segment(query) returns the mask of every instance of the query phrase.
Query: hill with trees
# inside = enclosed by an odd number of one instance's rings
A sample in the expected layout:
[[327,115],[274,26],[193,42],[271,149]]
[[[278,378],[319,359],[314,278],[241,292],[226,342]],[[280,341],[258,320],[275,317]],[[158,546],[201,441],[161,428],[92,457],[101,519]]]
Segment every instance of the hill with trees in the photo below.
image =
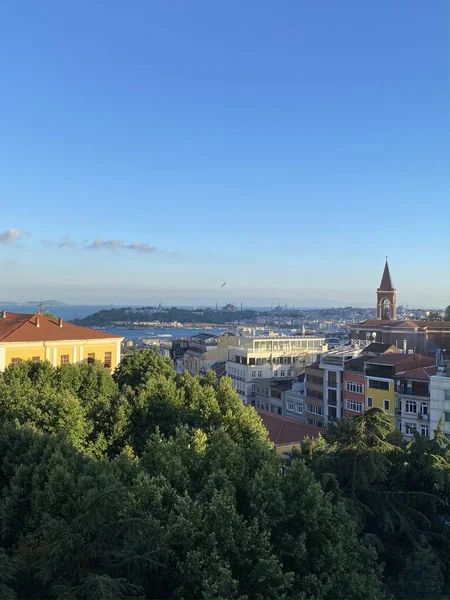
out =
[[175,374],[172,364],[149,349],[126,354],[113,377],[98,364],[64,365],[56,369],[47,363],[19,362],[0,375],[0,597],[72,599],[157,598],[318,599],[444,598],[448,590],[449,506],[450,451],[447,440],[439,429],[433,441],[416,436],[407,444],[391,428],[383,412],[375,409],[351,421],[342,420],[313,443],[307,439],[285,464],[276,455],[255,409],[243,406],[227,377],[217,382],[212,372],[201,378]]
[[118,322],[134,323],[150,321],[190,323],[194,323],[225,325],[234,321],[253,319],[259,314],[255,311],[251,310],[247,310],[231,312],[208,309],[200,309],[190,310],[173,307],[169,309],[158,309],[150,307],[134,308],[116,308],[99,311],[81,319],[73,319],[72,323],[87,327],[110,327]]

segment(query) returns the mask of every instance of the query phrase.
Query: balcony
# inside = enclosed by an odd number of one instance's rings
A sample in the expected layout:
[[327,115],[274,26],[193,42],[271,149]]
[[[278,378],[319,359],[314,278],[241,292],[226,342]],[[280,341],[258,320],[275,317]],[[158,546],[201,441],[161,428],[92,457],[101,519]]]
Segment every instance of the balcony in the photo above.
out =
[[426,394],[408,393],[401,391],[396,390],[396,394],[398,398],[404,399],[405,401],[409,400],[413,400],[417,402],[423,402],[429,400],[429,393]]
[[425,414],[418,414],[417,416],[418,420],[429,421],[429,414],[423,415]]

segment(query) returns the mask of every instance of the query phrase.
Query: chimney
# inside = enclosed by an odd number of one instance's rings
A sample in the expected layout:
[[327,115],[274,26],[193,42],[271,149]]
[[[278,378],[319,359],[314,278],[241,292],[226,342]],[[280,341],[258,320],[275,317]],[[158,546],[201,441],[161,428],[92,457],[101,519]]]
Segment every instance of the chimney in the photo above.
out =
[[407,340],[403,340],[403,353],[406,354],[407,354]]
[[61,318],[58,319],[58,324],[61,329],[63,326],[63,319]]
[[4,319],[6,319],[7,314],[5,310],[2,310],[1,317]]
[[36,327],[39,327],[40,325],[40,320],[38,314],[36,317]]

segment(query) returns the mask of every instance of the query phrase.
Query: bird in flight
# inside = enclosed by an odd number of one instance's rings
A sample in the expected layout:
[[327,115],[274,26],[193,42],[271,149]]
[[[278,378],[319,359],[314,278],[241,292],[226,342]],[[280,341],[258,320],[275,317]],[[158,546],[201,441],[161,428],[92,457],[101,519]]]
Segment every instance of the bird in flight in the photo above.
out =
[[224,282],[221,287],[223,288],[226,284],[226,282]]

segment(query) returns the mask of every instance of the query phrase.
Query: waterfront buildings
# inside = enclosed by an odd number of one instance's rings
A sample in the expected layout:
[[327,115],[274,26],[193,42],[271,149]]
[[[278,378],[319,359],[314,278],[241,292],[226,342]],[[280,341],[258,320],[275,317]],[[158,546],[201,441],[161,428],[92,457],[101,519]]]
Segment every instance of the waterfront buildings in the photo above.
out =
[[256,395],[256,383],[262,379],[285,378],[294,378],[304,372],[306,366],[314,362],[327,348],[324,337],[294,336],[242,336],[237,338],[237,344],[228,346],[228,359],[226,363],[226,373],[231,377],[234,387],[245,404],[251,404]]
[[55,367],[70,363],[75,364],[83,362],[99,362],[107,369],[114,370],[120,361],[122,337],[65,322],[61,319],[48,318],[39,313],[33,314],[23,314],[0,311],[0,371],[4,370],[8,365],[24,360],[31,360],[35,362],[48,361]]

